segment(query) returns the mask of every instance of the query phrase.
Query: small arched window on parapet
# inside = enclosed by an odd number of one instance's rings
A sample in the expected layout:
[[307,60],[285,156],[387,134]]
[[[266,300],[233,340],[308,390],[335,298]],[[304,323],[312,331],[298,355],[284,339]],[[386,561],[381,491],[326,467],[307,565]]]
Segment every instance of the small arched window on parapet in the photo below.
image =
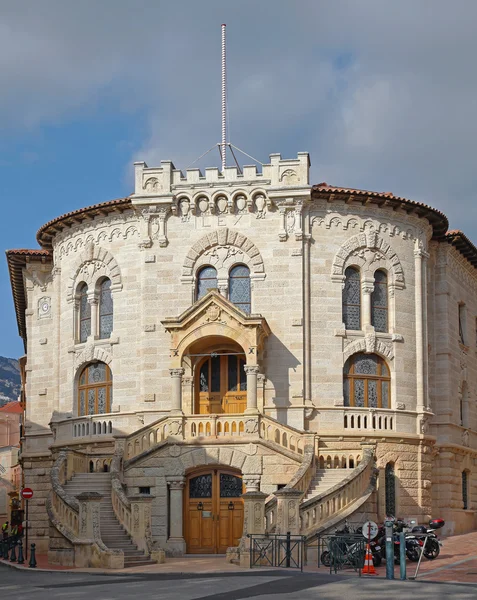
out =
[[[100,362],[96,362],[88,365],[81,371],[78,381],[78,415],[82,416],[107,413],[111,412],[112,396],[112,374],[107,364]],[[97,428],[97,433],[101,433],[101,425],[97,424]]]
[[89,335],[91,335],[91,306],[88,300],[88,287],[86,283],[83,283],[78,286],[77,296],[78,300],[78,338],[79,342],[86,342]]
[[197,276],[196,297],[196,301],[203,297],[207,294],[209,290],[218,288],[217,279],[217,272],[215,268],[209,265],[201,268]]
[[358,353],[351,356],[346,362],[344,368],[343,392],[344,394],[344,406],[348,407],[373,408],[390,408],[390,373],[388,367],[383,359],[377,355],[371,354]]
[[244,265],[236,265],[230,270],[229,279],[229,298],[231,302],[243,311],[249,315],[251,311],[251,292],[250,271],[248,267]]
[[360,273],[357,267],[348,267],[345,271],[345,282],[342,294],[342,302],[343,322],[347,330],[361,330],[361,288]]
[[375,282],[374,286],[374,290],[371,296],[371,323],[377,332],[388,332],[388,285],[386,272],[382,270],[377,270],[374,275]]
[[111,290],[111,281],[106,278],[101,281],[99,288],[99,335],[100,339],[108,339],[111,335],[113,328],[113,300]]

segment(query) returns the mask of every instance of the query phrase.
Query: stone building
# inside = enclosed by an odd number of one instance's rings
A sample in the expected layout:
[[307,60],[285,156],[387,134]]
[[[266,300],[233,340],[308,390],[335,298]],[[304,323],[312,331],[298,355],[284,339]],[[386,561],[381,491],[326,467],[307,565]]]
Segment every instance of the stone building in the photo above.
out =
[[23,405],[17,401],[12,401],[0,408],[0,523],[7,521],[15,524],[21,522],[23,518],[20,495],[21,483],[21,469],[18,460],[23,411]]
[[163,554],[220,553],[238,546],[245,532],[288,531],[304,533],[309,540],[346,517],[383,519],[387,512],[424,521],[432,515],[446,519],[447,532],[465,532],[476,527],[477,489],[477,339],[477,250],[461,231],[448,231],[447,217],[429,206],[392,195],[309,183],[309,155],[302,153],[287,161],[275,153],[259,173],[254,167],[179,171],[167,160],[157,168],[135,163],[135,192],[130,196],[70,212],[42,226],[37,235],[40,249],[7,251],[19,329],[26,351],[26,425],[22,454],[25,482],[36,493],[30,504],[32,536],[40,548],[62,564],[128,564],[161,559]]

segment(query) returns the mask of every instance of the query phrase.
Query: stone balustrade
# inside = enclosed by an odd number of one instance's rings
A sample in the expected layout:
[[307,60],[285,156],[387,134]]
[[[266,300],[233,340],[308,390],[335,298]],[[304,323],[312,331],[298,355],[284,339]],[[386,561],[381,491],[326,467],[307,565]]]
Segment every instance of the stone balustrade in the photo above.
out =
[[347,516],[346,509],[355,510],[368,499],[375,488],[375,472],[374,451],[373,447],[365,446],[361,463],[353,469],[347,478],[323,493],[304,502],[300,506],[300,530],[303,535],[316,535],[321,529],[329,527],[336,523],[341,519]]
[[307,438],[307,434],[285,425],[280,424],[271,418],[261,415],[228,414],[224,415],[212,415],[172,416],[164,417],[126,437],[125,442],[125,458],[129,460],[154,447],[163,442],[168,438],[174,438],[178,440],[185,440],[199,438],[245,437],[255,439],[260,439],[272,443],[302,459]]
[[71,547],[49,551],[49,561],[52,563],[65,564],[63,553],[68,555],[68,559],[74,566],[80,567],[124,568],[124,555],[122,551],[113,551],[108,549],[102,541],[100,533],[100,507],[102,496],[96,492],[84,492],[77,497],[69,496],[62,485],[68,474],[68,465],[74,465],[75,459],[79,461],[79,456],[68,457],[68,452],[61,451],[51,470],[51,480],[52,488],[46,502],[46,507],[50,522],[56,529],[69,543]]

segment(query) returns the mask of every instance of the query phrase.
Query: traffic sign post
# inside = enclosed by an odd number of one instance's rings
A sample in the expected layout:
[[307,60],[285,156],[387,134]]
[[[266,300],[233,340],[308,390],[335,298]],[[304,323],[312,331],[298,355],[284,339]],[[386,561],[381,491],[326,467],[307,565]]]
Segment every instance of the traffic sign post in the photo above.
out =
[[26,515],[25,524],[25,561],[28,557],[28,532],[29,522],[28,509],[29,501],[33,496],[33,490],[30,488],[24,488],[21,492],[21,497],[25,500],[26,506],[25,517]]
[[363,535],[367,540],[368,542],[373,539],[375,538],[378,533],[378,527],[376,523],[372,521],[366,521],[362,527],[362,531]]

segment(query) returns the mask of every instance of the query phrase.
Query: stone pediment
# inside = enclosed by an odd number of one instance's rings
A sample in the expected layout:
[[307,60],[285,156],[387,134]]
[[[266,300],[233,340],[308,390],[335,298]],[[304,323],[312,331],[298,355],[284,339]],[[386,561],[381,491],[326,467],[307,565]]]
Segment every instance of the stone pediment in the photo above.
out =
[[263,345],[264,339],[270,334],[270,329],[265,318],[260,315],[247,315],[224,297],[218,291],[213,290],[208,292],[204,297],[195,302],[192,306],[177,317],[168,317],[160,322],[172,336],[171,357],[177,358],[179,363],[186,348],[192,343],[203,337],[215,336],[227,338],[236,341],[243,348],[245,352],[256,356]]

